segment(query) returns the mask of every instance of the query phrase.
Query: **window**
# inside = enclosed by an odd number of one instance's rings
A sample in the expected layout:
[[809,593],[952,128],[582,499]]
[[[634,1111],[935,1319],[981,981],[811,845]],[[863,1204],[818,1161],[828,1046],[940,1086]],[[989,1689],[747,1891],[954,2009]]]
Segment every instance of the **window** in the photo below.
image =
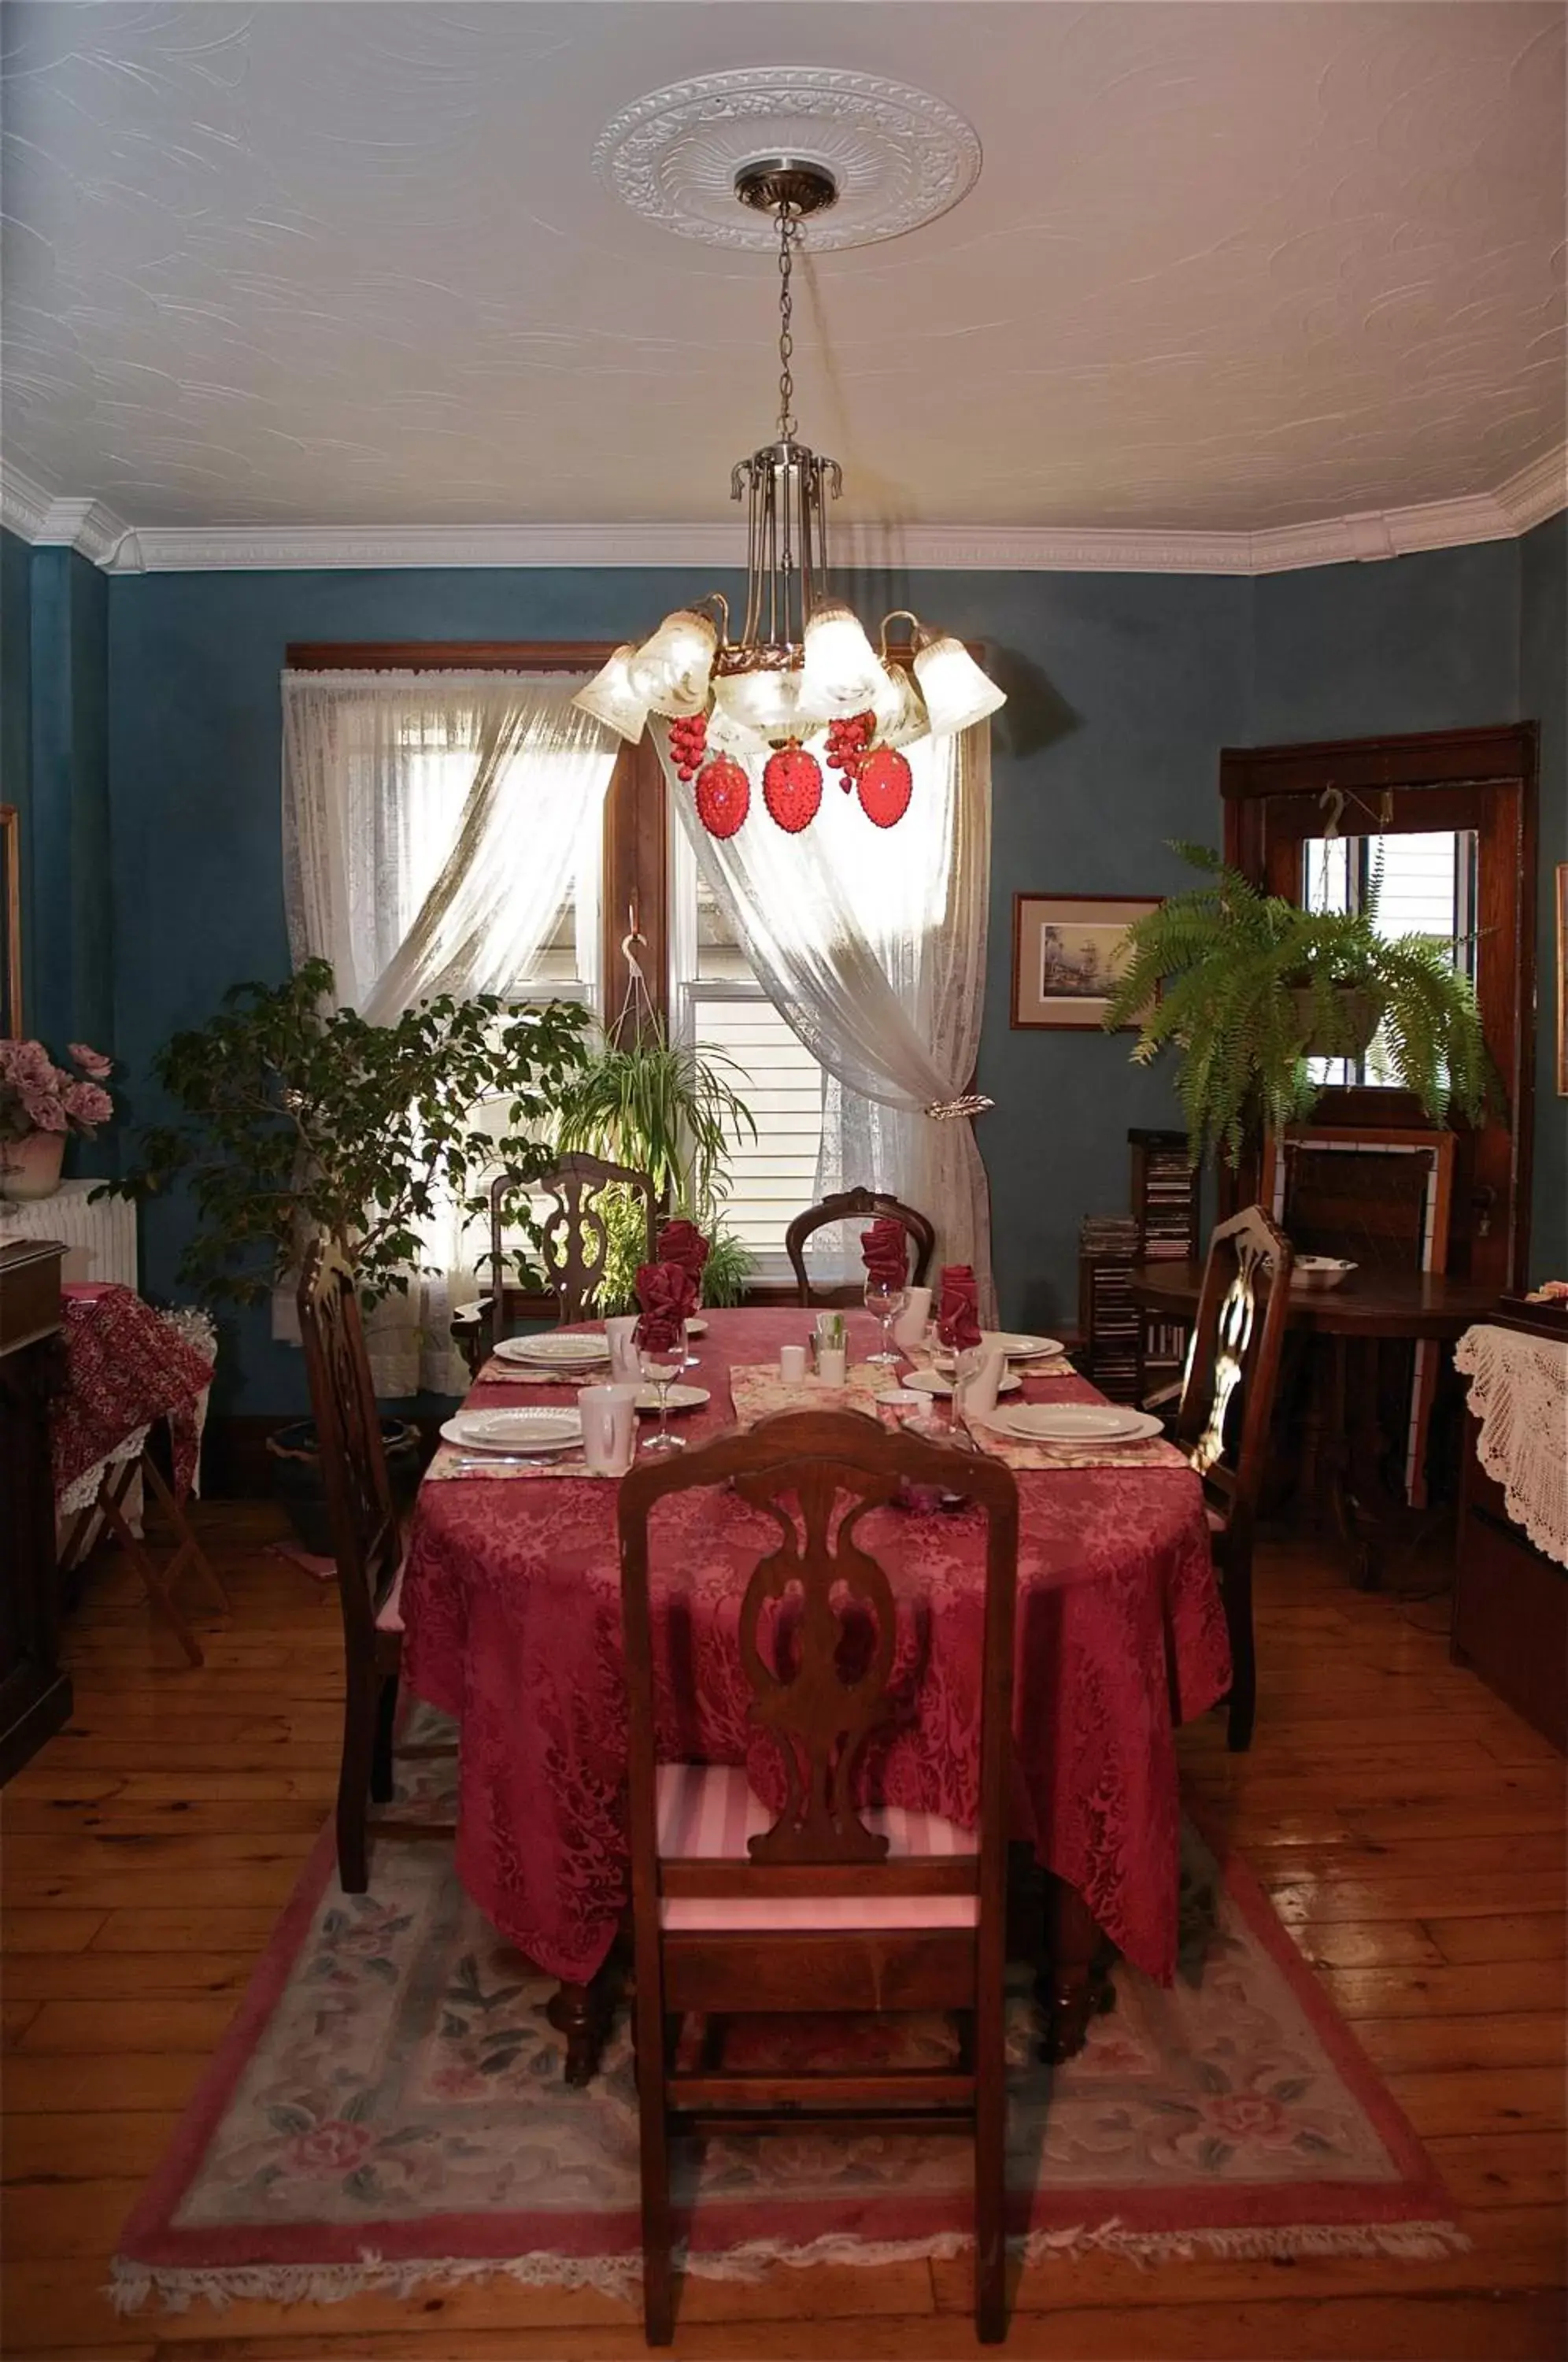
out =
[[[424,715],[411,719],[401,731],[403,792],[389,820],[379,806],[376,819],[396,833],[397,843],[383,848],[392,858],[383,871],[397,879],[398,892],[385,915],[393,944],[403,938],[447,861],[474,774],[471,720],[460,712],[451,720]],[[572,870],[561,900],[536,948],[525,965],[499,987],[510,1001],[529,1002],[555,998],[578,999],[597,1012],[601,1010],[601,917],[603,830],[601,807],[595,801],[585,808]],[[562,764],[562,792],[580,797],[580,779],[573,767]],[[552,756],[536,750],[519,757],[536,775],[551,765]]]
[[[1453,965],[1474,979],[1475,956],[1474,922],[1477,841],[1474,830],[1423,833],[1412,832],[1306,840],[1302,847],[1302,903],[1308,910],[1330,913],[1367,909],[1376,889],[1375,925],[1386,940],[1417,933],[1452,941]],[[1381,1031],[1362,1059],[1310,1060],[1313,1079],[1324,1084],[1397,1087],[1401,1079]]]
[[757,1278],[771,1281],[790,1275],[782,1240],[790,1218],[814,1201],[823,1123],[823,1070],[764,994],[701,875],[684,831],[671,814],[670,844],[672,984],[671,1026],[677,1036],[725,1056],[741,1071],[729,1076],[756,1118],[757,1139],[745,1138],[731,1155],[725,1224],[757,1259]]

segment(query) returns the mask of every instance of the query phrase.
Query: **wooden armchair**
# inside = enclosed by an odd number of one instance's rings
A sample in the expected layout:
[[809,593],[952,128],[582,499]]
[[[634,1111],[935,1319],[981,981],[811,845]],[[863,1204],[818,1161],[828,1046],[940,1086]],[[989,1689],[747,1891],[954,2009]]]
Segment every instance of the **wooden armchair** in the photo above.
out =
[[[673,2335],[668,2145],[671,2130],[789,2129],[806,2116],[897,2129],[970,2131],[976,2156],[976,2319],[981,2339],[999,2340],[1004,2330],[1004,1915],[1018,1500],[1015,1479],[1002,1464],[881,1427],[856,1412],[787,1412],[675,1458],[638,1462],[620,1486],[619,1518],[629,1704],[629,1783],[646,2337],[663,2345]],[[988,1536],[979,1723],[979,1831],[892,1808],[856,1810],[851,1788],[867,1741],[893,1718],[894,1598],[883,1569],[856,1540],[864,1513],[896,1496],[903,1480],[966,1492],[985,1508]],[[740,1766],[657,1761],[648,1528],[651,1510],[669,1495],[724,1484],[776,1521],[780,1540],[753,1573],[740,1608],[739,1650],[751,1694],[750,1723],[770,1735],[788,1789],[777,1816],[761,1805]],[[874,2011],[957,2011],[966,2036],[950,2070],[747,2073],[728,2069],[712,2043],[724,2015]],[[846,1634],[834,1586],[872,1631],[847,1679],[838,1659]],[[710,2020],[698,2065],[677,2066],[680,2020],[692,2012]],[[801,1594],[787,1651],[777,1651],[778,1624],[792,1585]]]
[[809,1306],[812,1300],[804,1261],[805,1242],[814,1231],[830,1224],[855,1218],[892,1218],[901,1222],[913,1250],[914,1263],[911,1284],[917,1286],[924,1284],[934,1252],[935,1231],[927,1217],[888,1194],[858,1187],[833,1195],[794,1218],[786,1230],[786,1250],[795,1275],[801,1304]]
[[508,1206],[519,1196],[552,1201],[543,1219],[545,1267],[557,1298],[558,1322],[563,1326],[590,1317],[602,1275],[608,1234],[597,1200],[606,1186],[620,1186],[641,1197],[646,1210],[646,1247],[640,1260],[656,1260],[657,1216],[654,1186],[648,1175],[581,1153],[563,1155],[552,1172],[536,1179],[512,1168],[498,1174],[491,1187],[490,1294],[454,1322],[454,1332],[472,1372],[479,1370],[498,1340],[511,1333],[512,1309],[525,1291],[505,1278],[507,1261],[504,1239]]
[[1293,1248],[1255,1205],[1218,1226],[1211,1234],[1174,1435],[1203,1481],[1214,1562],[1221,1590],[1233,1662],[1227,1742],[1234,1752],[1250,1747],[1255,1716],[1256,1671],[1252,1595],[1252,1561],[1255,1521],[1289,1305]]
[[[393,1738],[401,1660],[403,1552],[381,1443],[381,1426],[351,1268],[336,1246],[318,1238],[307,1253],[296,1297],[335,1554],[346,1654],[345,1719],[336,1816],[339,1881],[345,1893],[364,1893],[368,1886],[369,1805],[393,1798]],[[442,1833],[442,1824],[386,1818],[375,1824],[376,1837],[428,1837]],[[407,1748],[408,1756],[446,1754],[447,1748]]]

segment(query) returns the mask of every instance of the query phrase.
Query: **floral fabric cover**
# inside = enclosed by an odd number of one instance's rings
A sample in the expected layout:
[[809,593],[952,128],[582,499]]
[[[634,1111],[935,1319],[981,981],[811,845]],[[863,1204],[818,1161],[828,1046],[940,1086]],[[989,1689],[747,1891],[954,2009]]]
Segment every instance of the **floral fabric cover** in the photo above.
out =
[[[456,1859],[462,1883],[498,1930],[548,1972],[574,1981],[591,1977],[606,1956],[626,1895],[624,1686],[613,1485],[569,1481],[510,1485],[473,1478],[421,1488],[403,1584],[404,1672],[413,1691],[460,1721],[462,1770]],[[1198,1482],[1189,1470],[1047,1468],[1021,1473],[1013,1818],[1042,1860],[1079,1890],[1104,1932],[1146,1974],[1168,1981],[1176,1958],[1179,1827],[1174,1723],[1205,1711],[1229,1688],[1229,1650]],[[858,1535],[886,1567],[900,1611],[893,1674],[903,1709],[894,1734],[867,1759],[865,1796],[975,1825],[984,1522],[976,1509],[873,1511]],[[660,1751],[670,1759],[743,1762],[764,1802],[782,1801],[770,1746],[751,1731],[735,1636],[743,1589],[778,1529],[727,1492],[694,1494],[662,1504],[652,1525]],[[692,1442],[734,1422],[731,1367],[776,1363],[779,1344],[801,1338],[798,1309],[712,1312],[699,1375],[713,1400],[680,1423]],[[477,1407],[540,1398],[538,1388],[481,1383],[469,1397]],[[850,1316],[851,1355],[862,1363],[877,1337],[867,1315]],[[1063,1399],[1063,1382],[1026,1380],[1023,1399]],[[1084,1381],[1070,1381],[1077,1399],[1099,1399]]]

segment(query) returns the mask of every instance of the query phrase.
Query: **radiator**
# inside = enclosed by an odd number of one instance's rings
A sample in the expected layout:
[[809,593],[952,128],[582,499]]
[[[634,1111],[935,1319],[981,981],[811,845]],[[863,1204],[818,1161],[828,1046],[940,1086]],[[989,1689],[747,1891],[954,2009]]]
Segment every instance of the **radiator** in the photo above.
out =
[[135,1206],[127,1199],[115,1198],[89,1204],[89,1194],[99,1184],[79,1179],[63,1183],[56,1193],[45,1198],[17,1202],[0,1198],[0,1244],[20,1238],[58,1241],[68,1248],[61,1274],[65,1283],[116,1282],[135,1288],[138,1283]]

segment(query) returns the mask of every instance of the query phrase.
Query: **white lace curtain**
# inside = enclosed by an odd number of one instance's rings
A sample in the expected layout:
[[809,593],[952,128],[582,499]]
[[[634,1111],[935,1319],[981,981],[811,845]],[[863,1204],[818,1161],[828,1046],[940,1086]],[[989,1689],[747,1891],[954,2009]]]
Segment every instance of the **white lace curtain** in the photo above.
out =
[[[600,725],[570,706],[579,675],[291,672],[282,675],[284,897],[294,966],[317,955],[333,963],[339,1001],[384,1024],[432,994],[513,990],[528,981],[572,888],[584,844],[596,833],[618,745]],[[467,1379],[450,1340],[450,1306],[474,1294],[475,1245],[452,1207],[427,1228],[424,1260],[434,1268],[402,1298],[390,1298],[371,1319],[369,1341],[378,1395],[462,1391]],[[275,1305],[275,1331],[289,1334],[293,1303]]]
[[989,729],[984,723],[956,736],[925,740],[907,750],[916,778],[909,811],[893,829],[878,829],[830,773],[820,810],[808,830],[792,835],[775,826],[756,797],[751,816],[733,838],[714,839],[697,817],[691,792],[670,767],[664,725],[654,724],[674,798],[699,866],[767,997],[825,1071],[819,1194],[856,1184],[889,1189],[930,1216],[937,1230],[938,1261],[973,1264],[984,1319],[993,1320],[988,1184],[970,1119],[951,1110],[970,1089],[980,1033],[986,965],[990,844]]

